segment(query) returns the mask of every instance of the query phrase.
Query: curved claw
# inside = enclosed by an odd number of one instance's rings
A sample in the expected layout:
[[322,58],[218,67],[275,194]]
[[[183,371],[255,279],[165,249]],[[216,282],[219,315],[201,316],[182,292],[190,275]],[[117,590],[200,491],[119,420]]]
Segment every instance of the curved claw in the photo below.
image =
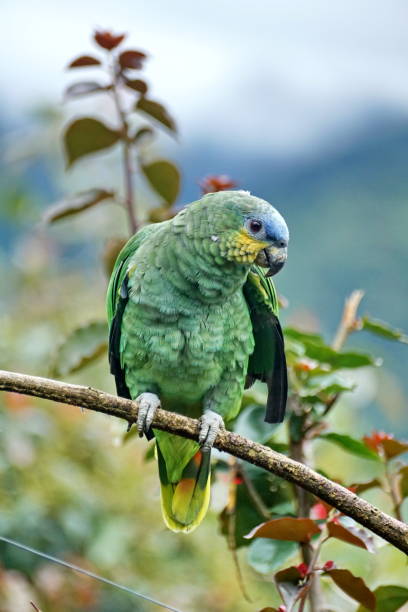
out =
[[221,416],[217,413],[211,410],[206,410],[200,419],[200,423],[199,442],[203,450],[207,451],[211,450],[219,430],[225,428],[224,422]]
[[140,438],[145,434],[147,434],[152,424],[156,410],[160,405],[160,400],[158,396],[152,393],[146,392],[138,396],[135,400],[138,406],[138,415],[136,424]]

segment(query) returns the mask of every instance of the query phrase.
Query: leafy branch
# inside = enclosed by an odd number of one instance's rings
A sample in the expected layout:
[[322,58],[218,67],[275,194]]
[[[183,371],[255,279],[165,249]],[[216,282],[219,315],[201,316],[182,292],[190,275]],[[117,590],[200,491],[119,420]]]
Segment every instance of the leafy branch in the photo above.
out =
[[[368,528],[403,552],[408,554],[408,526],[378,509],[349,490],[317,473],[307,466],[291,459],[269,448],[230,431],[224,430],[219,433],[215,442],[215,447],[259,467],[301,487]],[[91,387],[80,386],[45,378],[0,370],[0,390],[13,392],[52,400],[60,403],[73,405],[120,418],[132,424],[136,421],[138,408],[135,402],[109,394]],[[154,418],[153,427],[194,440],[198,439],[199,424],[197,420],[159,409]]]
[[[82,55],[69,62],[68,70],[90,68],[100,70],[104,77],[103,81],[76,81],[65,89],[64,100],[70,100],[86,96],[106,94],[111,96],[115,109],[114,126],[94,117],[77,117],[66,126],[63,137],[66,160],[68,169],[88,155],[109,150],[121,143],[123,154],[124,193],[122,198],[111,189],[93,188],[70,197],[65,198],[45,212],[44,221],[53,222],[95,206],[108,199],[123,205],[127,214],[130,235],[135,233],[140,226],[141,212],[136,206],[134,179],[136,173],[142,176],[161,202],[159,206],[150,210],[149,221],[160,221],[171,216],[169,210],[177,198],[180,188],[180,174],[176,166],[167,160],[161,159],[150,162],[146,156],[146,147],[156,135],[156,126],[174,136],[178,131],[174,120],[162,104],[149,97],[149,87],[145,80],[139,78],[139,72],[143,69],[147,56],[144,52],[134,49],[123,49],[122,44],[126,37],[124,33],[116,35],[108,31],[96,31],[93,38],[96,45],[105,52],[105,56]],[[149,123],[143,123],[140,119],[148,119]]]

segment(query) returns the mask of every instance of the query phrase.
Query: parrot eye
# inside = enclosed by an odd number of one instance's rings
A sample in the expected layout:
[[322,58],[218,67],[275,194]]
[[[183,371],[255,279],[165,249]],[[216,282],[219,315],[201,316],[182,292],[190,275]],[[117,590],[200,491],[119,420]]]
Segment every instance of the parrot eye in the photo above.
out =
[[257,220],[251,220],[249,225],[250,229],[253,233],[257,233],[261,230],[263,226],[261,221]]

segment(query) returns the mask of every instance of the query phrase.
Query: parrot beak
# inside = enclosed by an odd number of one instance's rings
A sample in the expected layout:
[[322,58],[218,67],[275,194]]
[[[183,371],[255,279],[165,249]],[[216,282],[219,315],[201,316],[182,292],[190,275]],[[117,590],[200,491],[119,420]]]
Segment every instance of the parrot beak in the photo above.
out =
[[280,247],[272,246],[262,250],[258,255],[255,261],[255,263],[263,267],[270,268],[266,274],[267,278],[273,276],[279,272],[284,265],[287,259],[287,247]]

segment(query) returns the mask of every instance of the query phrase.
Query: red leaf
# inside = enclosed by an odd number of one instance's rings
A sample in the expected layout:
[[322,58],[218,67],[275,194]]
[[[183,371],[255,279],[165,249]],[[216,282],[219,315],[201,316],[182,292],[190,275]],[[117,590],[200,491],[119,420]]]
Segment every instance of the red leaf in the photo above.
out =
[[101,202],[114,197],[114,192],[101,189],[91,189],[77,194],[71,198],[67,198],[61,201],[47,209],[43,216],[43,221],[46,223],[51,223],[63,218],[79,213],[87,209],[95,206]]
[[321,532],[314,521],[308,518],[297,518],[287,517],[285,518],[273,519],[257,526],[251,532],[244,537],[248,539],[255,538],[267,538],[300,542],[308,542],[312,536]]
[[381,443],[386,439],[392,438],[391,434],[386,434],[385,432],[381,432],[373,431],[370,436],[363,436],[363,440],[367,447],[374,451],[378,453],[381,447]]
[[203,194],[211,193],[225,190],[232,189],[238,184],[227,175],[209,175],[200,181],[199,184],[201,188]]
[[78,57],[72,61],[71,62],[68,66],[68,68],[86,67],[89,66],[99,65],[101,64],[100,60],[92,56],[84,55]]
[[383,440],[382,445],[385,454],[388,460],[394,457],[407,451],[408,449],[408,442],[402,441],[392,438],[387,439]]
[[96,82],[92,81],[85,81],[81,82],[78,82],[71,85],[65,90],[64,97],[69,98],[81,96],[97,92],[106,91],[107,87]]
[[408,442],[402,441],[395,439],[393,435],[383,432],[373,431],[370,436],[364,436],[363,440],[366,445],[377,453],[385,455],[386,459],[390,459],[404,452],[408,451]]
[[368,550],[370,552],[375,552],[375,551],[371,537],[362,529],[351,526],[346,527],[339,522],[331,521],[327,523],[327,528],[329,536]]
[[397,479],[398,489],[400,494],[401,500],[405,499],[408,495],[408,465],[404,465],[399,471],[397,475]]
[[355,483],[349,487],[348,488],[353,492],[357,494],[360,494],[371,488],[380,487],[381,489],[382,485],[381,483],[378,479],[374,479],[372,480],[367,482],[359,483]]
[[125,85],[131,89],[132,89],[139,92],[140,94],[144,95],[147,93],[148,89],[146,82],[140,79],[125,79],[124,81]]
[[306,595],[310,585],[304,583],[304,575],[299,571],[298,567],[292,566],[275,573],[275,579],[276,585],[283,600],[287,607],[291,610],[296,600],[303,599]]
[[123,34],[115,35],[109,31],[95,31],[94,35],[94,39],[97,44],[101,47],[110,51],[118,46],[122,42],[126,35],[127,34]]
[[352,598],[370,610],[375,610],[376,606],[376,599],[374,594],[366,585],[362,578],[354,576],[349,570],[341,569],[330,569],[325,572],[325,575],[329,576],[334,581],[336,585]]
[[140,70],[143,66],[143,61],[147,58],[146,54],[140,51],[132,50],[128,50],[123,52],[119,55],[119,62],[122,69],[128,68],[129,69],[133,69]]

